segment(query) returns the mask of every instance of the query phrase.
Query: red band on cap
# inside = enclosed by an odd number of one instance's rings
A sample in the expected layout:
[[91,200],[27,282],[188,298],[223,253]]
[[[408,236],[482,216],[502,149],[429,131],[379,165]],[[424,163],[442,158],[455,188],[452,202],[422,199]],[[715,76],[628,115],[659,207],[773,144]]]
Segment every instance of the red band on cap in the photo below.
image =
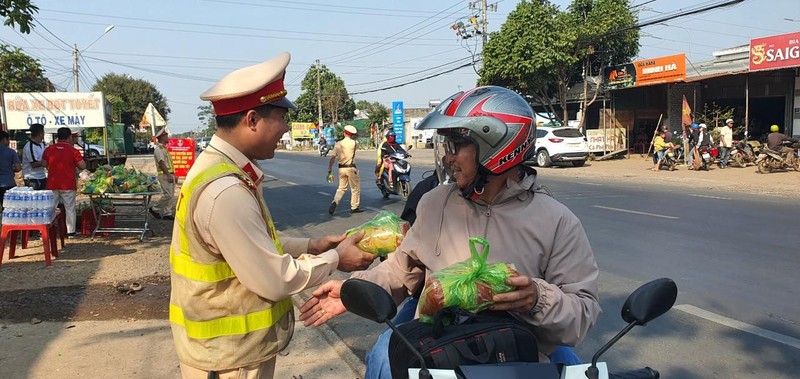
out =
[[284,81],[285,73],[280,78],[270,83],[256,92],[238,97],[218,100],[212,102],[216,115],[220,116],[233,114],[258,107],[258,106],[276,101],[286,96],[287,92],[284,86]]

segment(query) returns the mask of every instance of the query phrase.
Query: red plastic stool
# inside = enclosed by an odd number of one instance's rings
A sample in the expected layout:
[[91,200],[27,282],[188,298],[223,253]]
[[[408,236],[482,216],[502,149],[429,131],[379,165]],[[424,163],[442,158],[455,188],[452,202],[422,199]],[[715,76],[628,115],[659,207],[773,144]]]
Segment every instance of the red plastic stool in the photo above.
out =
[[[18,235],[22,232],[26,237],[28,231],[35,230],[39,231],[42,237],[46,267],[51,266],[51,256],[58,258],[57,240],[59,235],[58,220],[58,216],[49,224],[19,225],[2,225],[2,232],[0,232],[0,246],[2,246],[2,252],[0,252],[0,266],[2,263],[2,259],[5,254],[5,248],[6,240],[10,238],[9,249],[9,259],[15,258],[16,243]],[[63,235],[62,238],[62,248],[63,246]]]

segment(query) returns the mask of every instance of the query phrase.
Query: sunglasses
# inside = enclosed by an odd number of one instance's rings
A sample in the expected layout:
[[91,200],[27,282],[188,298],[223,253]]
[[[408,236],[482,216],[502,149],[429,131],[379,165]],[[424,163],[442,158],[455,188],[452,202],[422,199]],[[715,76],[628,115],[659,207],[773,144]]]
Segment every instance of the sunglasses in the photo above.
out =
[[450,155],[456,155],[461,148],[469,145],[474,143],[472,141],[466,138],[460,137],[445,137],[444,144],[445,152]]

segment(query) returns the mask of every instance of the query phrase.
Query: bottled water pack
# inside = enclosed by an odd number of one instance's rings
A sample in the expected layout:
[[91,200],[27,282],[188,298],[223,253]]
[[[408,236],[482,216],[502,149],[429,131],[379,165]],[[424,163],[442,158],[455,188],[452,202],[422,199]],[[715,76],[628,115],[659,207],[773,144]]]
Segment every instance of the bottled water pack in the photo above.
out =
[[34,190],[29,187],[14,187],[6,192],[3,199],[3,224],[12,225],[47,224],[51,222],[55,216],[55,208],[56,206],[53,192],[49,190]]

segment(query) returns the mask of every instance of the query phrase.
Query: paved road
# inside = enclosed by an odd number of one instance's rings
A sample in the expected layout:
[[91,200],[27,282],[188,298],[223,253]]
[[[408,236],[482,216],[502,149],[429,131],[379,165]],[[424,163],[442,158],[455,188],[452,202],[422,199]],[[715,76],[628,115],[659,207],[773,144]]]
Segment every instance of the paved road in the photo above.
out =
[[[613,183],[585,178],[576,179],[552,176],[540,169],[540,180],[583,221],[601,268],[601,299],[605,314],[577,351],[585,361],[624,325],[618,314],[626,295],[640,284],[657,277],[671,277],[678,283],[680,294],[675,309],[646,327],[635,330],[603,357],[616,368],[633,368],[648,365],[660,370],[665,377],[790,378],[800,369],[800,311],[796,297],[800,288],[797,225],[800,204],[795,198],[761,197],[738,193],[712,194],[699,190],[678,191],[655,185]],[[266,195],[281,229],[304,235],[339,232],[369,219],[370,212],[352,215],[347,210],[348,194],[334,217],[325,213],[336,186],[324,182],[327,158],[301,153],[279,153],[276,159],[263,166],[271,177]],[[358,356],[363,356],[383,327],[347,314],[333,321],[331,327]],[[403,204],[397,197],[387,200],[382,199],[373,182],[371,161],[364,159],[357,162],[362,171],[362,207],[400,212]],[[429,160],[415,163],[413,179],[418,182],[422,172],[431,168]]]

